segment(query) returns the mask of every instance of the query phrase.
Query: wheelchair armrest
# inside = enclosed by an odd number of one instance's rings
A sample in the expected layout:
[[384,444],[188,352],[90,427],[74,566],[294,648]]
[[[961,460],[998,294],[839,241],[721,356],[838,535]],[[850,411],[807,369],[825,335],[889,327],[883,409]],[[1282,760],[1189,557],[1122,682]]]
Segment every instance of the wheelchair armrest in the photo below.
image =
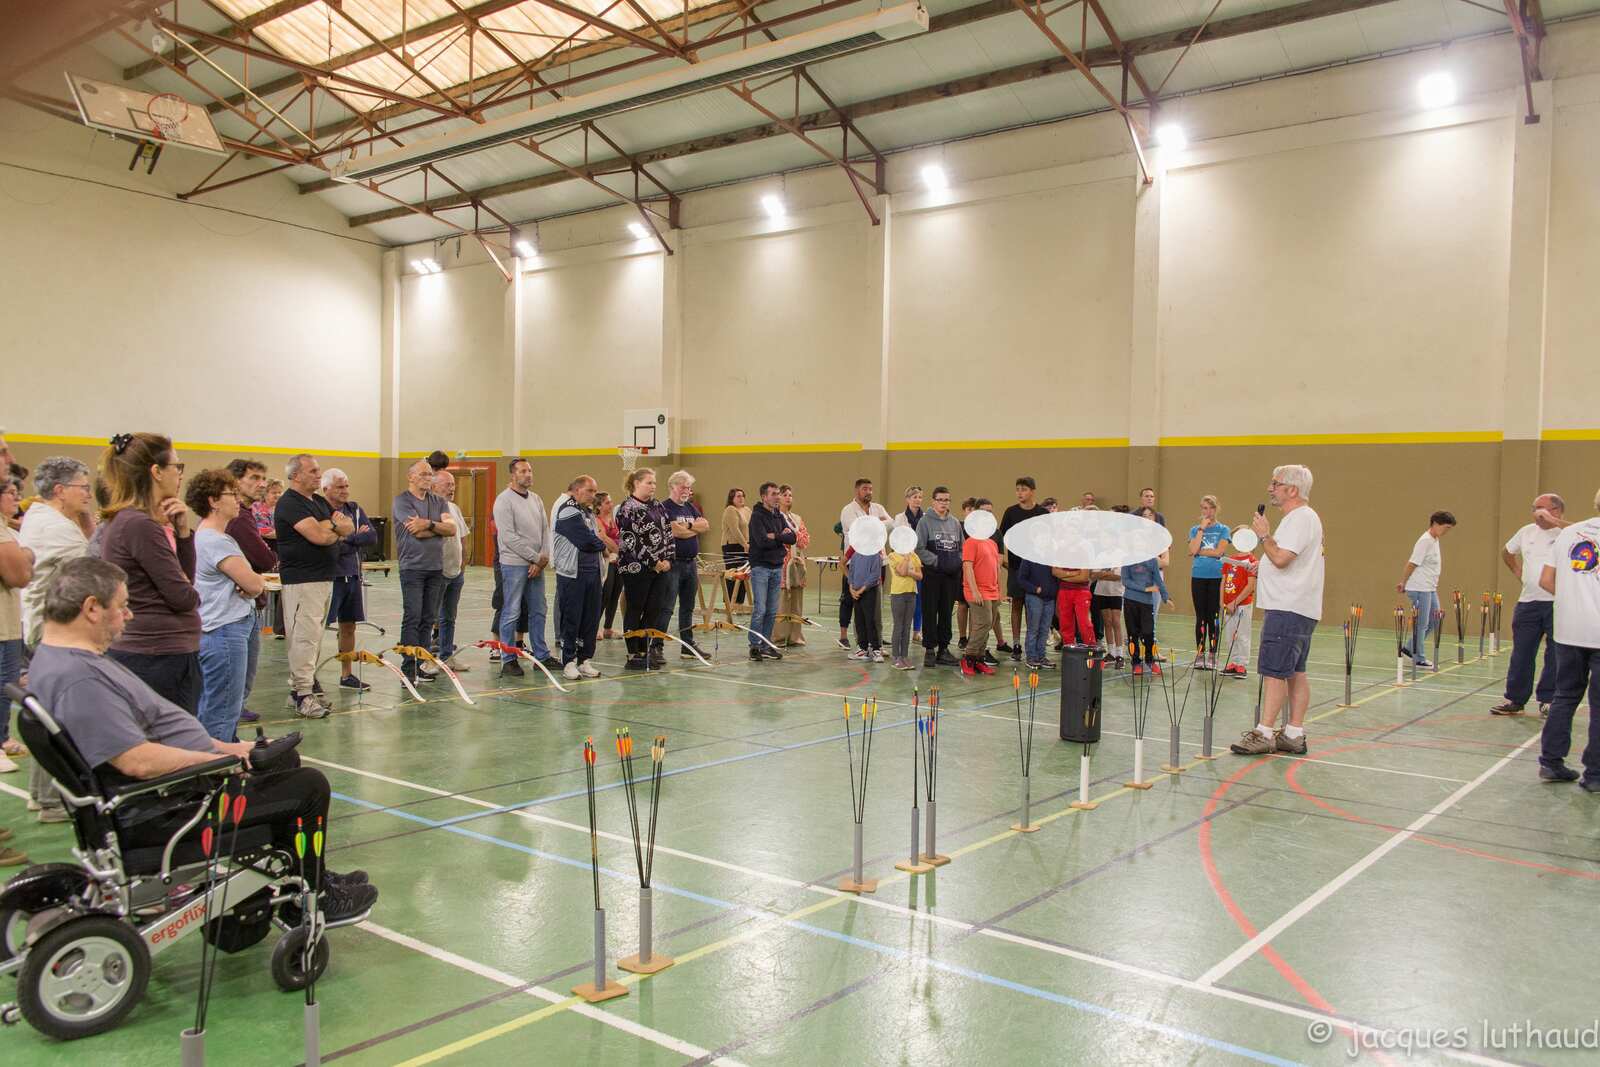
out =
[[225,756],[150,779],[134,781],[110,790],[110,799],[115,803],[127,798],[161,790],[173,785],[200,778],[226,773],[242,766],[241,759],[231,756]]

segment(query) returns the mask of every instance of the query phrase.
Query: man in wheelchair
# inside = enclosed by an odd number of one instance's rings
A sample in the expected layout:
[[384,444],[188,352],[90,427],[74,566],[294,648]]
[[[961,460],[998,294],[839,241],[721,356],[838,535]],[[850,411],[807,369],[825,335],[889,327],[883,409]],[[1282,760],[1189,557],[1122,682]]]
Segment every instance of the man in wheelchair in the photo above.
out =
[[[153,955],[202,926],[209,942],[234,952],[262,939],[274,923],[287,931],[273,953],[273,978],[285,989],[300,988],[328,962],[322,930],[363,920],[379,895],[364,873],[321,870],[311,848],[296,849],[296,835],[324,827],[330,801],[330,786],[320,771],[300,765],[293,738],[255,745],[214,741],[194,716],[162,698],[125,667],[104,655],[130,618],[125,572],[100,558],[82,558],[65,563],[49,582],[43,607],[43,635],[30,666],[29,696],[20,719],[25,739],[67,796],[79,840],[78,863],[32,867],[0,889],[0,973],[19,971],[20,1014],[38,1029],[59,1039],[83,1036],[113,1027],[141,998]],[[219,791],[242,792],[244,818],[217,826],[214,819]],[[15,1022],[14,1008],[0,1005],[0,1021]]]

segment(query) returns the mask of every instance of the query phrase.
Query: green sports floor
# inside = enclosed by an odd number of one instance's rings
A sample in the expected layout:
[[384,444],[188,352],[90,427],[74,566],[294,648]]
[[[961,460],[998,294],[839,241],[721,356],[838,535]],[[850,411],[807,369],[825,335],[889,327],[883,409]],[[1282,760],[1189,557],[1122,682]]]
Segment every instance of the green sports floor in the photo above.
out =
[[[1153,789],[1132,790],[1134,695],[1122,676],[1107,679],[1104,742],[1095,747],[1090,795],[1098,806],[1076,810],[1080,747],[1058,741],[1054,672],[1041,681],[1033,767],[1033,834],[1009,829],[1018,818],[1018,740],[1008,663],[1002,674],[965,681],[956,670],[900,672],[850,661],[834,646],[830,595],[809,645],[779,663],[750,664],[741,633],[721,640],[715,667],[677,657],[663,673],[623,674],[621,641],[601,642],[602,678],[553,690],[538,673],[502,687],[478,649],[464,678],[477,703],[468,707],[440,682],[419,705],[374,673],[365,701],[337,693],[336,712],[320,723],[294,721],[284,709],[283,643],[268,641],[253,703],[273,730],[304,729],[303,755],[335,790],[329,849],[335,869],[366,868],[383,894],[368,923],[332,933],[332,962],[319,987],[325,1060],[351,1064],[746,1064],[1348,1063],[1353,1039],[1411,1051],[1364,1052],[1379,1062],[1592,1062],[1598,1008],[1591,983],[1600,900],[1599,797],[1537,781],[1538,716],[1494,719],[1507,653],[1395,685],[1392,636],[1376,626],[1364,633],[1354,674],[1354,706],[1343,707],[1343,648],[1337,630],[1320,632],[1313,649],[1309,756],[1230,756],[1226,744],[1254,722],[1257,679],[1224,682],[1214,726],[1220,759],[1199,760],[1206,674],[1195,675],[1182,725],[1182,769],[1165,774],[1168,724],[1164,697],[1151,691],[1145,749]],[[159,956],[145,1001],[115,1032],[66,1046],[20,1026],[0,1032],[0,1064],[177,1063],[179,1031],[193,1022],[200,941]],[[301,1063],[301,998],[276,991],[267,969],[270,942],[220,960],[207,1041],[213,1063]],[[629,726],[642,753],[658,732],[669,743],[655,859],[655,947],[677,965],[642,980],[614,968],[636,948],[636,875],[612,732]],[[908,850],[913,686],[941,685],[939,849],[953,861],[917,876],[893,868]],[[880,702],[865,821],[869,896],[833,888],[852,858],[843,700]],[[601,886],[614,975],[630,994],[593,1007],[568,994],[589,979],[593,942],[587,804],[580,750],[587,735],[599,750]],[[39,862],[69,858],[70,833],[24,814],[25,773],[0,778],[0,821]],[[397,579],[373,575],[368,608],[388,641],[364,629],[362,643],[377,650],[398,637]],[[490,576],[474,568],[461,606],[462,637],[486,635]],[[1161,636],[1180,649],[1192,644],[1192,619],[1163,616]]]

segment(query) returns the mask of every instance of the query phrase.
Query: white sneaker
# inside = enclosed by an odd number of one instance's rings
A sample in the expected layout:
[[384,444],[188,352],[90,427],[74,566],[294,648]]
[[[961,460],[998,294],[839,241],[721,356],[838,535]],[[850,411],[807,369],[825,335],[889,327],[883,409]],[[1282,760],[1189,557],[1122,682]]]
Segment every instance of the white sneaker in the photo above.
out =
[[456,674],[467,672],[471,670],[470,666],[460,661],[459,654],[452,656],[443,662]]
[[[294,709],[300,717],[311,719],[319,719],[327,717],[331,710],[320,698],[313,694],[305,697],[295,702]],[[295,699],[291,695],[291,700]]]
[[870,656],[871,662],[878,663],[884,662],[885,657],[882,651],[876,649],[872,651]]
[[12,773],[18,770],[18,765],[2,752],[0,752],[0,773]]
[[569,680],[577,680],[580,676],[580,672],[577,664],[574,660],[566,664],[562,671],[563,677]]
[[577,669],[579,675],[584,678],[596,678],[601,676],[601,672],[593,667],[591,661],[584,661],[578,664]]
[[858,649],[850,653],[847,658],[853,661],[870,661],[870,653],[864,649]]

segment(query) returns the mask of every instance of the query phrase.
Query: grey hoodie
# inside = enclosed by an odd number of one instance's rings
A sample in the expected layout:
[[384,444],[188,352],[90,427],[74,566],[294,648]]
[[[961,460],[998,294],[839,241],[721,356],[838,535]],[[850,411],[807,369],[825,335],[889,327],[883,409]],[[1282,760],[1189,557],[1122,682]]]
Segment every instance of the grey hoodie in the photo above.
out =
[[918,523],[916,552],[924,567],[954,578],[962,573],[962,547],[964,539],[964,532],[960,521],[953,513],[942,519],[931,509],[927,509]]

